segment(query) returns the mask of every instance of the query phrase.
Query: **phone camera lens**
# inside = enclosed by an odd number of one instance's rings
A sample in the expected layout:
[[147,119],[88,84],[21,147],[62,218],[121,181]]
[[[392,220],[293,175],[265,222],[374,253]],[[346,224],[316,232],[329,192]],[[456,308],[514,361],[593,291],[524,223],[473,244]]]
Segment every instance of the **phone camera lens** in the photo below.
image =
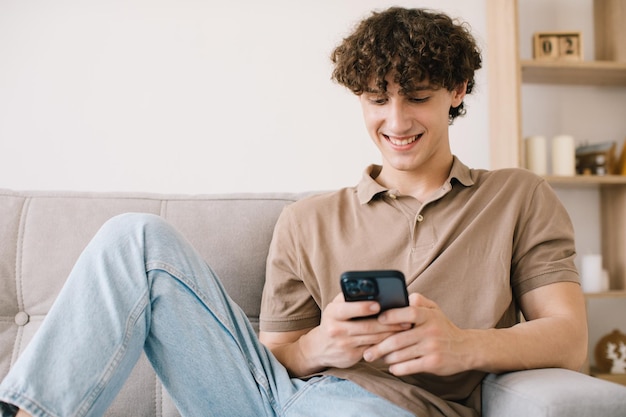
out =
[[375,287],[373,282],[369,280],[361,280],[359,284],[359,288],[361,292],[365,295],[371,295],[375,294]]
[[359,295],[360,293],[359,283],[358,282],[353,280],[348,280],[350,281],[346,281],[346,286],[345,284],[346,291],[350,296],[354,297]]

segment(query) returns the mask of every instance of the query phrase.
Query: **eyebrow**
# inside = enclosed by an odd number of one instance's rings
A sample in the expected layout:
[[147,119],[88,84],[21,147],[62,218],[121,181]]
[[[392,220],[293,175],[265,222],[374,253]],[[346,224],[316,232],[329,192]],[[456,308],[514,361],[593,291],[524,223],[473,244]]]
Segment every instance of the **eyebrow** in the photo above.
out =
[[437,88],[431,85],[421,85],[413,87],[409,90],[404,90],[404,89],[401,91],[405,94],[416,92],[427,91],[433,91],[437,89]]
[[[400,92],[404,95],[418,92],[429,91],[433,91],[437,89],[437,87],[430,85],[420,85],[413,87],[409,90],[402,89]],[[382,91],[378,89],[370,88],[365,88],[362,93],[371,94],[380,94],[384,95],[388,93],[387,91]]]
[[364,88],[363,91],[363,93],[372,94],[384,94],[388,93],[386,91],[382,91],[378,89],[368,88]]

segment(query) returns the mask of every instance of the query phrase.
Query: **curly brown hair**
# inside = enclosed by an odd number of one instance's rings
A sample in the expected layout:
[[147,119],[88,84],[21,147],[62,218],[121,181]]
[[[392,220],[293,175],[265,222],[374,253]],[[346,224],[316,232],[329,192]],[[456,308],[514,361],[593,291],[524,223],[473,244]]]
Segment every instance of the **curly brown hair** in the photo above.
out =
[[[394,82],[398,83],[403,92],[413,92],[419,84],[427,81],[432,87],[445,88],[450,91],[467,81],[467,94],[471,93],[474,86],[474,74],[481,66],[481,54],[474,38],[469,31],[468,24],[458,23],[443,13],[421,9],[409,9],[393,7],[381,12],[374,12],[357,26],[355,31],[342,42],[331,54],[331,59],[335,66],[332,77],[336,81],[358,95],[375,87],[377,91],[386,91],[388,74],[393,74]],[[465,114],[464,103],[449,110],[450,122],[457,116]]]

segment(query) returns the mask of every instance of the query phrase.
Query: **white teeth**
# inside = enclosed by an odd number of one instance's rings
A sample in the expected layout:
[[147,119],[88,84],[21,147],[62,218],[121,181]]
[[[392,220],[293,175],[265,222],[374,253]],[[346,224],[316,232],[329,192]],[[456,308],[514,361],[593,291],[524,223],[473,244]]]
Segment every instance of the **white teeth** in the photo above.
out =
[[394,145],[397,146],[404,146],[409,144],[412,143],[417,140],[419,135],[418,135],[411,138],[402,140],[398,140],[391,137],[388,137],[390,142]]

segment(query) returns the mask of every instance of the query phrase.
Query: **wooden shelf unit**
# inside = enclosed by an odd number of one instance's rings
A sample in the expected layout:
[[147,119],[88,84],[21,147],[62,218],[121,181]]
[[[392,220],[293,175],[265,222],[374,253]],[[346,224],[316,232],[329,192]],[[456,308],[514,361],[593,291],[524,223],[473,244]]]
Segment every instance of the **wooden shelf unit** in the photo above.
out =
[[579,85],[602,86],[626,86],[626,63],[622,62],[602,61],[557,61],[535,60],[521,60],[521,70],[522,82],[527,83],[561,85]]
[[583,186],[614,185],[626,185],[626,176],[618,175],[606,175],[602,176],[588,175],[578,175],[574,176],[543,176],[551,185],[560,185],[576,187]]
[[[626,87],[626,62],[607,61],[535,60],[521,60],[519,49],[519,23],[518,0],[487,0],[487,19],[489,51],[487,65],[489,72],[490,147],[492,169],[523,166],[523,151],[521,89],[522,84],[588,86],[614,86],[620,88]],[[563,177],[547,176],[546,180],[556,188],[579,188],[598,187],[600,191],[601,244],[604,264],[610,273],[612,290],[626,290],[626,176],[607,175],[603,176],[581,176]],[[620,26],[615,30],[619,33],[624,30]]]
[[626,374],[617,374],[603,373],[591,367],[590,373],[592,376],[611,382],[626,386]]
[[588,299],[605,298],[625,298],[626,300],[626,291],[620,290],[612,290],[614,291],[610,291],[595,293],[585,293],[585,297]]

